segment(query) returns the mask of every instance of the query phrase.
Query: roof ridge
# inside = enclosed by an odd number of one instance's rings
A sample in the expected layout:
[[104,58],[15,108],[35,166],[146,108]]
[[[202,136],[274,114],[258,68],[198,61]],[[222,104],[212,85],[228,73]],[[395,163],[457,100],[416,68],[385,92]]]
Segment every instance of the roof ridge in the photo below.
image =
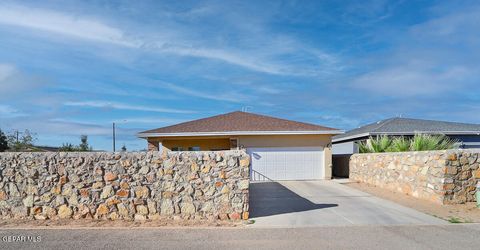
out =
[[479,123],[469,123],[465,122],[449,121],[442,120],[424,119],[419,118],[405,117],[397,117],[393,119],[413,120],[418,121],[436,122],[447,123],[452,124],[456,124],[473,125],[480,125]]
[[[213,115],[214,116],[205,117],[197,119],[189,120],[187,121],[174,124],[163,127],[161,128],[166,128],[175,126],[180,125],[187,124],[192,122],[196,122],[208,119],[215,118],[228,115],[230,114],[239,112],[242,113],[242,111],[234,111],[230,112],[221,114]],[[152,130],[154,130],[153,128]],[[145,132],[147,132],[146,130]]]
[[381,128],[390,123],[394,120],[398,118],[399,117],[391,117],[393,118],[389,118],[382,121],[384,122],[380,122],[380,125],[377,127],[371,130],[373,131],[370,132],[376,131]]

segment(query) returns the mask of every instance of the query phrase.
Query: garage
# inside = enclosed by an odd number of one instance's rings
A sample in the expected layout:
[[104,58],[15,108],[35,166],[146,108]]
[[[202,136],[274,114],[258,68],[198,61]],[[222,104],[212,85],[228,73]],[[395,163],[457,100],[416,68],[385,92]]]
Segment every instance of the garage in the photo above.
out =
[[325,178],[324,157],[324,151],[322,147],[270,147],[268,148],[247,148],[247,151],[251,157],[251,177],[252,181],[268,181],[291,180],[316,180]]

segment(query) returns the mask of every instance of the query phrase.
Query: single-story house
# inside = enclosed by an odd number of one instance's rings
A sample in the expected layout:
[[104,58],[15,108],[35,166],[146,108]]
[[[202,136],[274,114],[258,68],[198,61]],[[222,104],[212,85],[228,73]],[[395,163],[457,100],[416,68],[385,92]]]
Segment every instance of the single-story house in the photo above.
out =
[[332,136],[342,133],[340,130],[323,126],[250,113],[238,111],[182,123],[174,125],[146,131],[139,133],[138,136],[147,140],[149,150],[196,151],[208,151],[238,149],[245,149],[251,156],[251,174],[252,180],[308,180],[331,179],[331,142]]
[[458,141],[460,148],[480,148],[480,125],[463,123],[440,121],[417,119],[396,117],[372,123],[346,132],[346,133],[334,136],[332,140],[333,160],[334,164],[333,171],[334,176],[348,177],[348,160],[351,155],[359,152],[358,143],[367,140],[371,137],[386,135],[391,136],[400,136],[411,137],[418,133],[429,134],[442,134]]

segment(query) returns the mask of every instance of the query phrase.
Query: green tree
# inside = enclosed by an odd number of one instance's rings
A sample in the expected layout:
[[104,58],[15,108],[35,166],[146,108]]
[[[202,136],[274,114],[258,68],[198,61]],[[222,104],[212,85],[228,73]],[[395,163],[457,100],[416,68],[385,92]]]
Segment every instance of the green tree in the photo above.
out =
[[76,147],[73,144],[69,143],[63,143],[61,147],[60,146],[59,151],[64,152],[71,152],[76,151]]
[[86,135],[81,135],[80,140],[81,138],[81,142],[78,147],[78,151],[92,151],[92,148],[89,146],[88,141],[88,136]]
[[27,129],[23,132],[16,131],[12,131],[8,136],[7,134],[7,139],[9,150],[14,151],[23,151],[27,150],[32,147],[34,142],[36,141],[36,134],[31,132]]
[[92,151],[92,147],[88,145],[88,136],[86,135],[81,135],[80,139],[81,141],[79,145],[77,146],[72,145],[74,144],[68,143],[64,143],[63,142],[62,147],[59,148],[59,151],[68,152],[81,152]]
[[3,152],[9,149],[8,144],[7,136],[5,135],[1,129],[0,130],[0,152]]

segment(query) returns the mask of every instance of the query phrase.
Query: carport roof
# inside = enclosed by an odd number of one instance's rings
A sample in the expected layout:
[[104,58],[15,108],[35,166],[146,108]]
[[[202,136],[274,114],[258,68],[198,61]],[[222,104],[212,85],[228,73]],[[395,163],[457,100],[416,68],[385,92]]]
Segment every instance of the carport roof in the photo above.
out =
[[385,135],[413,135],[419,133],[426,133],[452,135],[480,135],[480,124],[473,124],[441,121],[405,118],[396,117],[369,124],[346,132],[346,133],[339,135],[333,137],[333,142],[339,142],[350,141],[370,136]]
[[294,121],[256,114],[238,111],[219,115],[191,121],[165,127],[145,131],[138,134],[141,138],[160,136],[197,136],[220,135],[273,134],[339,134],[343,132],[334,128]]

